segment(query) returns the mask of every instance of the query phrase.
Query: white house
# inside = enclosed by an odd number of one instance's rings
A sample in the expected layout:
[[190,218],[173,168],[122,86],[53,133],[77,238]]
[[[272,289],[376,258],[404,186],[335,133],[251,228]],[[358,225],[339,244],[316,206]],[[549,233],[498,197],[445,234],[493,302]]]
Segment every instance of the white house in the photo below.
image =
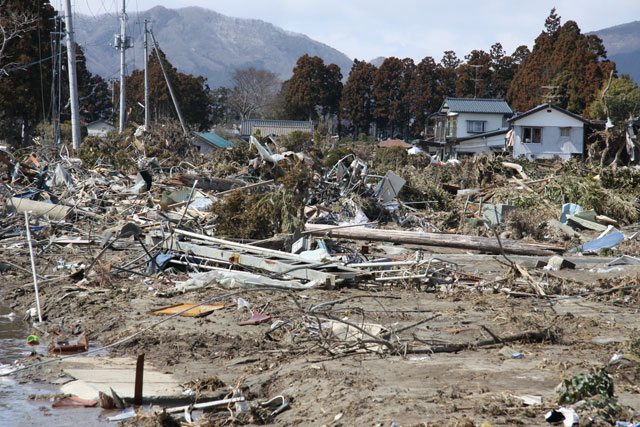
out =
[[558,157],[564,160],[568,160],[573,156],[582,156],[584,148],[584,125],[590,123],[587,119],[553,104],[547,103],[538,106],[509,120],[513,128],[513,138],[511,142],[513,146],[513,157],[517,158],[522,156],[530,160]]
[[508,118],[512,116],[513,112],[506,101],[499,99],[473,98],[446,98],[439,111],[434,117],[435,124],[433,142],[441,147],[439,151],[444,158],[459,153],[467,153],[471,154],[488,153],[498,149],[503,149],[505,145],[505,136],[508,130]]
[[311,133],[313,135],[314,130],[313,123],[309,121],[277,120],[247,119],[243,119],[241,127],[241,137],[247,138],[259,130],[262,137],[270,135],[277,136],[285,136],[295,131],[299,131]]
[[103,137],[107,135],[107,133],[116,129],[112,124],[104,120],[100,119],[86,125],[87,131],[89,136],[96,136]]

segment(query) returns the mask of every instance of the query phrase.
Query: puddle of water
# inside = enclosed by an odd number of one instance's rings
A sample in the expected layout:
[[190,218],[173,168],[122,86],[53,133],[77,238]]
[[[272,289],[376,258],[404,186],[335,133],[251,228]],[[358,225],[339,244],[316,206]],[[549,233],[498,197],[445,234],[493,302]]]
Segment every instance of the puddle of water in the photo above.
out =
[[[99,408],[71,408],[59,409],[51,407],[52,402],[48,400],[29,400],[28,395],[58,394],[59,390],[57,386],[46,384],[21,384],[12,376],[0,377],[0,426],[32,426],[36,425],[57,426],[68,426],[74,424],[86,426],[104,426],[115,425],[106,420],[107,416],[115,415],[114,411],[104,411]],[[29,346],[26,342],[29,330],[29,324],[23,321],[20,315],[10,316],[11,310],[7,307],[0,304],[0,371],[17,361],[21,361],[35,351],[42,354],[46,353],[46,345],[42,343],[34,347]]]

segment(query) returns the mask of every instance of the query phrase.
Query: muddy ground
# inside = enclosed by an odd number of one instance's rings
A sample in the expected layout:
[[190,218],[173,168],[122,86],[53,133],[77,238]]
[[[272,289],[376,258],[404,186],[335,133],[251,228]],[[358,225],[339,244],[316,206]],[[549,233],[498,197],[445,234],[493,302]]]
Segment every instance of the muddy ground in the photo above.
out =
[[[134,339],[110,349],[112,354],[136,355],[144,352],[147,363],[184,379],[185,388],[199,389],[208,397],[225,397],[238,388],[248,400],[261,401],[282,393],[291,403],[291,408],[271,419],[267,410],[256,409],[235,418],[228,410],[211,413],[199,425],[261,424],[282,425],[399,425],[403,426],[546,425],[544,413],[560,406],[555,388],[564,379],[605,366],[614,380],[615,394],[622,409],[616,419],[637,419],[632,410],[640,411],[640,369],[635,365],[623,367],[606,366],[614,353],[627,353],[631,342],[639,337],[639,266],[625,265],[605,273],[612,257],[572,256],[577,269],[548,272],[535,268],[537,257],[509,257],[425,248],[427,255],[457,263],[459,282],[428,286],[403,281],[392,285],[364,282],[330,290],[286,291],[223,290],[214,287],[183,293],[172,292],[171,280],[160,276],[142,277],[105,268],[108,264],[121,265],[142,252],[132,244],[129,250],[108,253],[96,268],[102,274],[84,284],[55,268],[61,258],[67,263],[89,263],[100,250],[97,245],[60,245],[43,252],[37,263],[39,274],[56,276],[39,284],[46,325],[72,337],[86,331],[90,341],[111,344],[163,319],[147,311],[183,302],[201,302],[233,292],[219,300],[228,306],[201,318],[174,317]],[[35,306],[28,256],[17,256],[5,247],[0,254],[14,265],[1,275],[2,288],[8,290],[6,302],[18,314]],[[384,326],[390,332],[373,344],[339,340],[317,333],[317,320],[326,321],[330,317],[357,324],[372,323]],[[252,326],[237,325],[251,314],[236,307],[239,296],[272,317],[269,322]],[[369,247],[373,255],[393,253],[395,259],[411,256],[414,248],[378,244]],[[529,282],[513,273],[510,262],[519,263],[546,291],[547,297],[537,297]],[[445,350],[452,344],[474,344],[494,338],[503,339],[527,332],[539,334],[510,342]],[[58,372],[47,365],[20,373],[24,380],[54,378]],[[541,395],[542,405],[527,406],[516,396]],[[587,420],[588,411],[581,413],[581,425],[601,425],[602,415],[594,411],[595,423]],[[350,299],[310,313],[310,306],[346,298]],[[159,418],[143,418],[133,422],[158,426]],[[34,355],[27,364],[44,358]],[[610,291],[626,284],[632,288]],[[43,334],[47,341],[56,336]],[[185,273],[172,276],[176,281]]]

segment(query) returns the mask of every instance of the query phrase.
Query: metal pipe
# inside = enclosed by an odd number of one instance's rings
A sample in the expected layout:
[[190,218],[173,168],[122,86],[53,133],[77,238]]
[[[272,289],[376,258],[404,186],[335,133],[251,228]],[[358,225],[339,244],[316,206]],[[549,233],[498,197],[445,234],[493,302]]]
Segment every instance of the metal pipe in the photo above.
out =
[[36,303],[39,321],[39,323],[43,323],[40,303],[38,286],[36,270],[32,245],[31,238],[29,221],[28,212],[24,211],[25,219],[26,232],[29,250],[33,277],[34,286],[36,298]]

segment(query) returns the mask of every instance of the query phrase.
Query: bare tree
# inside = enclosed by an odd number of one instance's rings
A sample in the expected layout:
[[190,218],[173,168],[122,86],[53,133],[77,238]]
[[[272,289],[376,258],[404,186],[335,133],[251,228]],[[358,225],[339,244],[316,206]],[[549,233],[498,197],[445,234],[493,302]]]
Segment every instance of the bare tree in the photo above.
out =
[[232,76],[232,81],[234,85],[229,98],[230,106],[244,119],[257,115],[261,115],[266,107],[270,105],[274,102],[280,88],[281,84],[276,74],[263,69],[257,69],[252,67],[247,69],[240,69],[235,71]]
[[31,11],[19,10],[9,6],[7,0],[0,0],[0,79],[3,75],[7,75],[7,69],[16,64],[15,62],[6,62],[9,58],[4,54],[10,42],[15,39],[20,38],[26,33],[32,30],[36,27],[38,19],[37,15]]

